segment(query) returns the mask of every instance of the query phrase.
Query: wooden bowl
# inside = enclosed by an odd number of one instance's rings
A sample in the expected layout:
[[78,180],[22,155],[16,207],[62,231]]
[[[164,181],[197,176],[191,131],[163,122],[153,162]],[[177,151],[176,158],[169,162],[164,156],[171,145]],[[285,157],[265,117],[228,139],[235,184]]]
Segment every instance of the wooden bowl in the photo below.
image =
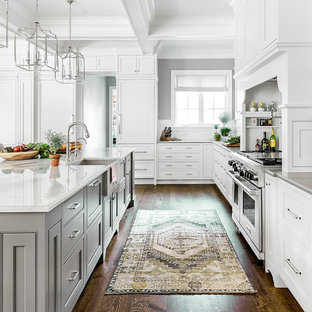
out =
[[20,152],[4,153],[0,153],[0,157],[4,159],[9,161],[18,160],[24,160],[31,159],[36,156],[39,152],[40,151],[28,151],[26,152]]

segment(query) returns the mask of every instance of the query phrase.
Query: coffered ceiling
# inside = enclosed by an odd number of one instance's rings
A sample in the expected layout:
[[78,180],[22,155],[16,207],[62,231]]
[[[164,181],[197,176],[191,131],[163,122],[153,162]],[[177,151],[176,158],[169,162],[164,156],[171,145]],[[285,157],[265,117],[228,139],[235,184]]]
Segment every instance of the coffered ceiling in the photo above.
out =
[[[179,57],[184,58],[199,57],[234,57],[234,16],[230,0],[77,0],[72,4],[73,22],[73,37],[76,44],[86,49],[95,47],[110,48],[122,46],[132,48],[136,47],[143,53],[158,53],[161,58],[170,58]],[[57,34],[61,42],[66,41],[68,34],[68,5],[66,0],[39,0],[39,14],[41,18],[41,24],[49,28]],[[35,0],[10,0],[11,31],[16,31],[17,27],[33,24],[35,9]]]

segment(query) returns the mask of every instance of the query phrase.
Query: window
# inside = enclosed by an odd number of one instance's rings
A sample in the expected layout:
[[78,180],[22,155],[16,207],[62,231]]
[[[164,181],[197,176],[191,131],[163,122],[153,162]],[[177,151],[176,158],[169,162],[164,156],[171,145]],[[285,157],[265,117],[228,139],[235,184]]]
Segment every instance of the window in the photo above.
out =
[[232,86],[232,71],[204,71],[200,70],[196,71],[185,71],[172,71],[171,91],[172,93],[172,118],[173,116],[175,126],[189,126],[200,127],[211,126],[219,122],[219,115],[225,111],[231,112]]

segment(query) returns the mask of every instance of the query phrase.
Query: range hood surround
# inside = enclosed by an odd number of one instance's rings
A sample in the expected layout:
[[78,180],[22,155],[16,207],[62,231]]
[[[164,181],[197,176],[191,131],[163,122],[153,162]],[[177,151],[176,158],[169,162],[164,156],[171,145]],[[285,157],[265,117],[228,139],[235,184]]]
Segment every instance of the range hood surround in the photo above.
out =
[[312,135],[312,46],[302,45],[277,45],[271,51],[255,61],[243,71],[235,75],[236,85],[236,90],[237,112],[242,112],[246,97],[246,91],[271,79],[277,77],[277,82],[278,88],[282,95],[281,100],[278,107],[282,115],[282,134],[283,140],[282,144],[283,156],[283,171],[290,172],[312,172],[312,144],[308,140]]

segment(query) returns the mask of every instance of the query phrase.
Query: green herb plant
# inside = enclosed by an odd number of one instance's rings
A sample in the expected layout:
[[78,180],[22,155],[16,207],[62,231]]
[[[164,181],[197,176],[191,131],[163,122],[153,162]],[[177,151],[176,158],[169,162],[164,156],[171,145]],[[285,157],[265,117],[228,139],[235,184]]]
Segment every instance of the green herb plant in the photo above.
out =
[[51,130],[47,130],[44,134],[44,136],[50,146],[50,151],[54,154],[58,153],[57,152],[62,146],[66,141],[66,137],[60,132],[54,132]]
[[37,151],[38,150],[39,152],[38,157],[43,158],[49,158],[50,153],[51,155],[50,147],[49,145],[41,142],[37,143],[30,143],[25,146],[28,148],[30,148]]

